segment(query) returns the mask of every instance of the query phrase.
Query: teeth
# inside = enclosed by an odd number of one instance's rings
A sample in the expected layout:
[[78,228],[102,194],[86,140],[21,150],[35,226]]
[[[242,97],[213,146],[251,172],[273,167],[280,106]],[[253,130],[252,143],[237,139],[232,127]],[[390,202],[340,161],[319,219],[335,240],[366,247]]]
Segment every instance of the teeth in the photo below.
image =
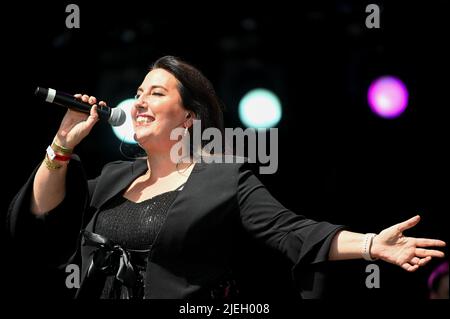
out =
[[136,121],[139,123],[144,123],[146,124],[150,122],[152,120],[148,117],[138,116],[140,117],[137,117]]

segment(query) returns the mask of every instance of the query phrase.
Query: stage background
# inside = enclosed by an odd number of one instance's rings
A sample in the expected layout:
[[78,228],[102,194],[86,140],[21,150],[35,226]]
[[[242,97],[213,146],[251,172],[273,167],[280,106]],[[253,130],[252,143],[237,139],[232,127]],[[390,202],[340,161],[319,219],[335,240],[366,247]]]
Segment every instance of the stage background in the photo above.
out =
[[[41,160],[66,110],[34,99],[33,93],[36,86],[51,87],[71,93],[87,93],[106,100],[112,107],[123,99],[134,95],[150,64],[163,55],[176,55],[196,65],[211,80],[227,107],[226,127],[238,127],[237,104],[242,92],[254,85],[270,87],[281,96],[283,116],[279,125],[279,168],[276,174],[259,176],[271,193],[289,209],[314,219],[348,225],[351,230],[362,232],[376,232],[419,213],[424,220],[407,234],[448,240],[447,216],[449,212],[448,195],[448,71],[448,6],[446,1],[415,3],[377,1],[381,8],[381,29],[367,29],[365,25],[367,2],[346,1],[286,3],[247,3],[241,2],[181,4],[158,2],[77,2],[81,11],[81,29],[67,29],[65,25],[67,2],[5,4],[2,32],[3,87],[2,166],[3,188],[1,206],[2,228],[9,202]],[[381,289],[367,289],[365,283],[367,263],[362,261],[333,262],[330,266],[329,298],[402,298],[427,299],[427,276],[437,263],[434,259],[428,267],[410,274],[395,266],[378,262],[381,270]],[[21,264],[16,256],[28,253],[14,251],[3,230],[2,245],[6,282],[10,297],[70,298],[71,294],[64,286],[64,274],[56,274],[37,263]],[[289,279],[289,265],[280,257],[262,247],[255,247],[249,267],[254,276],[254,296],[261,298],[297,298]],[[366,99],[367,89],[373,78],[386,74],[398,75],[407,85],[410,95],[409,105],[404,114],[395,120],[380,119],[370,111]],[[90,177],[96,177],[105,163],[122,158],[117,141],[108,125],[99,123],[90,135],[77,149]]]

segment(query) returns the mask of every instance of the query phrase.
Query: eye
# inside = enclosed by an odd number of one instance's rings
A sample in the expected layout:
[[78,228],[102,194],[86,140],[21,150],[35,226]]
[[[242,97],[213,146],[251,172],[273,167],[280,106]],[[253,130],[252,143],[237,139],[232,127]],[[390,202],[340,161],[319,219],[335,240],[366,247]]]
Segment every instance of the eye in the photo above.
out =
[[164,96],[162,93],[158,92],[153,92],[152,95],[160,96]]
[[140,94],[136,94],[134,97],[135,100],[136,98],[136,100],[140,98],[141,95]]

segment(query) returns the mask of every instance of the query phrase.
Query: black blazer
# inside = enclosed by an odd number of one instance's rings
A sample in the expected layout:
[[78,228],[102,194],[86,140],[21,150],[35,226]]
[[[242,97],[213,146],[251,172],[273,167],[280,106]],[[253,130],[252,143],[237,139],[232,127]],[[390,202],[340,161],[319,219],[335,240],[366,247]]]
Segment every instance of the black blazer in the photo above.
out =
[[[320,297],[321,275],[311,272],[312,267],[327,260],[330,243],[335,233],[344,227],[324,222],[317,222],[288,210],[275,200],[251,171],[247,164],[197,163],[185,185],[169,209],[167,218],[153,245],[148,258],[145,291],[145,298],[195,298],[203,290],[213,286],[240,265],[235,255],[245,239],[250,237],[278,251],[291,261],[293,279],[303,296],[307,298]],[[107,164],[96,179],[87,181],[80,162],[73,160],[69,165],[66,187],[66,197],[60,205],[43,218],[35,218],[29,211],[34,173],[13,200],[8,215],[11,236],[17,241],[32,242],[45,262],[59,265],[74,262],[77,256],[81,258],[81,286],[77,296],[98,297],[98,292],[85,282],[86,273],[91,261],[94,248],[77,241],[80,229],[93,230],[96,216],[106,202],[127,187],[139,176],[145,173],[147,166],[145,159],[132,162],[117,161]]]

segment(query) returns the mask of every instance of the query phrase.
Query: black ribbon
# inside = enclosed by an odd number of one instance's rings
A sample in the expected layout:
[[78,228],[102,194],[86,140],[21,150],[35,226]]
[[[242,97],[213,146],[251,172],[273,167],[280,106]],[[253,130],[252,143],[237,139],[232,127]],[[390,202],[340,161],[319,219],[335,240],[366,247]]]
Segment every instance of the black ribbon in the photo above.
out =
[[123,285],[127,288],[128,297],[133,297],[132,289],[137,286],[138,282],[142,282],[142,278],[139,278],[130,260],[130,255],[128,251],[107,238],[98,234],[83,229],[82,234],[84,238],[84,245],[96,247],[97,248],[93,253],[92,261],[87,274],[87,278],[94,276],[94,273],[100,271],[107,275],[113,275],[115,272],[115,278]]

